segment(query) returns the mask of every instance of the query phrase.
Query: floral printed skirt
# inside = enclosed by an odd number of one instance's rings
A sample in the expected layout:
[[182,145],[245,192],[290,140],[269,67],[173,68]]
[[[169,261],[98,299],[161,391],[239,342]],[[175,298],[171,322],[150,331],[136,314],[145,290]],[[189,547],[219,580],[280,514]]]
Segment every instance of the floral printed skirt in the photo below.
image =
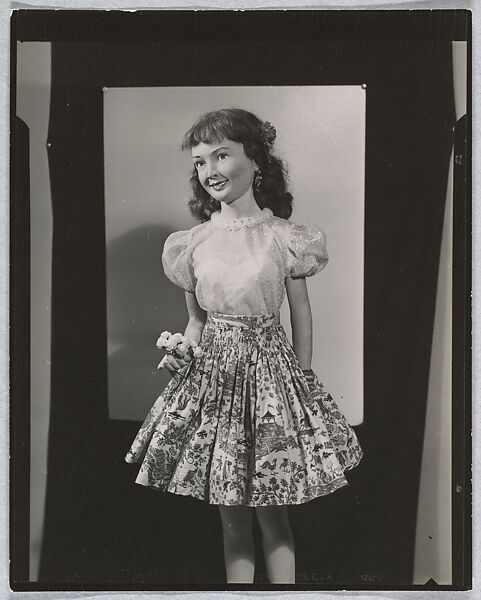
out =
[[194,497],[213,504],[259,506],[300,504],[330,493],[348,483],[343,472],[356,466],[362,458],[362,451],[356,436],[333,399],[313,373],[305,375],[277,315],[244,316],[209,313],[200,342],[204,355],[194,360],[175,375],[155,402],[125,458],[128,463],[142,463],[135,483],[161,490]]

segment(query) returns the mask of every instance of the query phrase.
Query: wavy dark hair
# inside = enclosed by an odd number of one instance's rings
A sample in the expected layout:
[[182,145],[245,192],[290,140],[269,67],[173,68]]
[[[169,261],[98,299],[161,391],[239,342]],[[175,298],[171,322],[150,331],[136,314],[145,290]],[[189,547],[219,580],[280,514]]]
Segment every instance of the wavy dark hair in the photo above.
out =
[[[248,158],[255,161],[262,175],[262,179],[258,188],[253,189],[255,200],[260,208],[269,207],[276,216],[287,219],[291,216],[293,197],[287,190],[287,171],[281,160],[272,154],[270,149],[271,143],[264,142],[263,130],[264,122],[251,112],[237,108],[231,108],[213,111],[203,114],[185,134],[182,145],[183,150],[190,149],[202,143],[210,144],[221,140],[225,138],[243,145],[244,151]],[[190,179],[193,195],[189,200],[188,205],[193,216],[202,222],[209,220],[212,213],[220,210],[220,202],[212,199],[199,181],[197,171],[194,166]]]

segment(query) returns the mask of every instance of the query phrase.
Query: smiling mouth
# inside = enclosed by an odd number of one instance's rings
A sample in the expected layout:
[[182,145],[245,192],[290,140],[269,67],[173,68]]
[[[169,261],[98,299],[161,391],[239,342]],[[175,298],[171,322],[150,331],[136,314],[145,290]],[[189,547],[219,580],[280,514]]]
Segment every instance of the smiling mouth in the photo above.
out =
[[209,184],[209,187],[215,190],[216,191],[221,191],[225,186],[227,182],[227,180],[223,180],[223,181]]

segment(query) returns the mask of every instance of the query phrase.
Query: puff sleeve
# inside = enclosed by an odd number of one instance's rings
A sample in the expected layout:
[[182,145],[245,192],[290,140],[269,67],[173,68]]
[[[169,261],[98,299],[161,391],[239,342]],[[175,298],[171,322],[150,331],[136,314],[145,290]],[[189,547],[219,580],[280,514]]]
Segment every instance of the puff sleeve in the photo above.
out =
[[162,256],[162,263],[165,274],[172,282],[187,291],[194,292],[196,283],[193,266],[192,250],[191,243],[191,230],[185,231],[177,231],[168,236],[164,244]]
[[294,278],[308,277],[312,276],[322,270],[326,265],[328,261],[328,255],[326,247],[326,236],[323,230],[318,227],[313,225],[293,224],[288,238],[287,247],[287,254],[286,277]]

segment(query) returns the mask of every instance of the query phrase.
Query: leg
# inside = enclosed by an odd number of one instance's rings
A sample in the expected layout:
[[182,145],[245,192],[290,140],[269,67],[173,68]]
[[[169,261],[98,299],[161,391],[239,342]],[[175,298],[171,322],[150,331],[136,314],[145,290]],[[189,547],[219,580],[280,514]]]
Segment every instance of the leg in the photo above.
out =
[[295,583],[295,552],[293,535],[290,528],[286,506],[270,506],[266,507],[256,507],[256,514],[262,534],[265,560],[269,578],[271,583]]
[[252,532],[252,521],[253,509],[246,506],[228,506],[220,505],[219,508],[223,529],[224,551],[227,583],[253,583],[255,565],[254,546]]

